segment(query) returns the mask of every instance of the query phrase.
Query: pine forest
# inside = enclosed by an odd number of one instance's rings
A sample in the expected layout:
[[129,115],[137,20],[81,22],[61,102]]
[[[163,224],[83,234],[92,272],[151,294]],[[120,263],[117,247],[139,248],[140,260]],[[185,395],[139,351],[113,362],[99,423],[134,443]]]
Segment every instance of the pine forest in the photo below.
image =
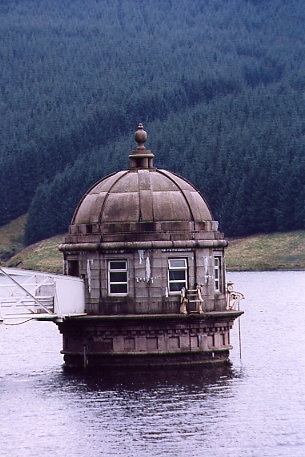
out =
[[135,146],[133,138],[138,122],[142,122],[149,135],[147,146],[155,155],[155,167],[168,169],[182,175],[196,185],[209,202],[215,219],[219,220],[221,230],[230,237],[305,229],[305,156],[304,152],[305,54],[305,8],[302,0],[3,0],[0,4],[1,63],[0,86],[1,135],[0,144],[0,226],[23,214],[28,213],[25,237],[26,244],[66,231],[76,205],[83,193],[103,176],[128,166],[128,155]]

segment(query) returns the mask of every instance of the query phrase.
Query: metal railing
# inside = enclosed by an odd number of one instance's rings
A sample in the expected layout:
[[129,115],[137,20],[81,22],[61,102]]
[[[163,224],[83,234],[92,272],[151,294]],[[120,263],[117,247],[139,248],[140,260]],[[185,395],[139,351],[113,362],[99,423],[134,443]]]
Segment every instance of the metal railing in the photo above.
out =
[[226,292],[226,300],[227,304],[226,308],[229,310],[239,310],[240,308],[240,300],[244,299],[245,298],[243,294],[239,292],[233,290],[233,285],[232,281],[227,283]]
[[39,314],[54,315],[54,298],[56,289],[54,279],[44,275],[38,274],[24,275],[21,273],[17,276],[9,274],[6,269],[0,268],[0,275],[5,278],[0,283],[0,319],[12,318],[21,316],[28,317]]

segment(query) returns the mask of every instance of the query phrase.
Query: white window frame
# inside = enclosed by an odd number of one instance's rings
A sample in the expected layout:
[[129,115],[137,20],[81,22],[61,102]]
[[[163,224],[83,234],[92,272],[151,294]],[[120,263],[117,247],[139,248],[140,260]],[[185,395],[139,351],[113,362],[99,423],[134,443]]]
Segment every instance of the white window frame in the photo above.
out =
[[[128,264],[127,259],[110,259],[107,261],[108,277],[108,294],[111,296],[127,296],[128,294]],[[114,282],[116,281],[111,281],[111,273],[126,273],[126,281]],[[126,285],[126,292],[111,292],[111,286],[114,285]],[[115,262],[125,263],[125,268],[113,268],[111,264],[117,263]]]
[[[176,295],[181,293],[180,292],[183,287],[188,288],[188,263],[187,258],[177,257],[173,258],[169,258],[168,261],[168,288],[169,294],[173,295],[176,294]],[[175,271],[184,271],[185,273],[185,279],[181,280],[176,280],[170,279],[170,271]],[[171,284],[181,284],[181,288],[178,290],[171,290]],[[183,261],[184,265],[180,267],[174,266],[173,263],[175,261]]]
[[216,292],[220,293],[222,289],[222,256],[220,255],[214,255],[214,284],[215,292]]

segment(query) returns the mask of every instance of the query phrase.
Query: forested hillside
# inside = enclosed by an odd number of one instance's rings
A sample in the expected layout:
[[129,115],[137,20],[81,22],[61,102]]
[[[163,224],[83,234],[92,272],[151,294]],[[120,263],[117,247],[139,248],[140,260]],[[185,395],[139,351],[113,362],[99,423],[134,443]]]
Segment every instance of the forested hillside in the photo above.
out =
[[305,13],[304,0],[54,0],[3,0],[0,4],[1,73],[0,82],[1,139],[0,146],[0,225],[28,211],[26,242],[30,243],[66,230],[77,202],[85,190],[103,176],[118,169],[128,167],[128,154],[134,146],[132,134],[140,120],[150,135],[147,145],[155,154],[155,165],[159,168],[165,167],[183,175],[196,185],[208,200],[215,216],[221,223],[221,229],[231,236],[265,232],[294,230],[305,228],[304,90],[305,86],[304,31]]

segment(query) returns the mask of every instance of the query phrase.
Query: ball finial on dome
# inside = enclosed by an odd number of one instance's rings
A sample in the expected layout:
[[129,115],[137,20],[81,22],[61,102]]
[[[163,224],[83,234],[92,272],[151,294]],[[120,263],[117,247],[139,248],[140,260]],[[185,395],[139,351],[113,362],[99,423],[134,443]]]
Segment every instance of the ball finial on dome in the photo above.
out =
[[138,123],[138,128],[134,135],[135,140],[138,144],[137,150],[138,149],[145,149],[144,143],[146,142],[148,136],[147,132],[143,129],[143,127],[142,123]]

